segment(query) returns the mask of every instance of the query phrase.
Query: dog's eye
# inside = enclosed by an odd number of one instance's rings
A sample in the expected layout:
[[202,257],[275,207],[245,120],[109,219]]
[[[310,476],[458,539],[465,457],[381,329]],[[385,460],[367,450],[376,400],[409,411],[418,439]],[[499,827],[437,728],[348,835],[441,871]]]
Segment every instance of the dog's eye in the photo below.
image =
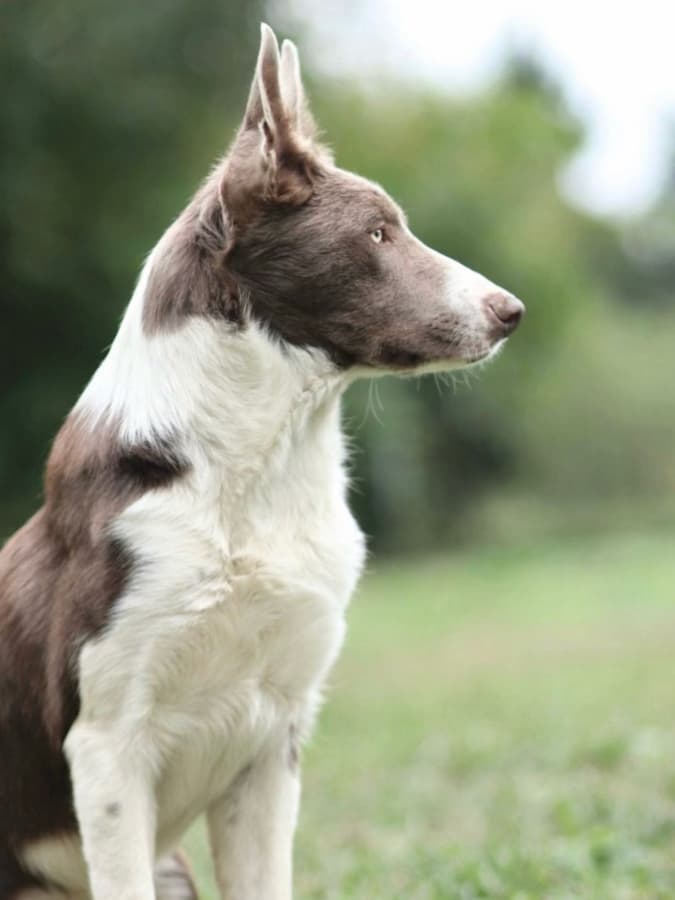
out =
[[384,231],[381,227],[370,232],[371,239],[377,244],[381,244],[384,239]]

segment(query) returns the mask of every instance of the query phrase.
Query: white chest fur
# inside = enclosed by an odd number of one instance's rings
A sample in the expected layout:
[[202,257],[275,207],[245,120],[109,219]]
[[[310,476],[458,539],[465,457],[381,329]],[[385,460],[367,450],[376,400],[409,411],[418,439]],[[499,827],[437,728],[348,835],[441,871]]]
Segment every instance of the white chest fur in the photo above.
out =
[[[114,527],[139,565],[103,636],[84,645],[80,655],[81,714],[77,722],[105,732],[113,753],[124,758],[142,758],[154,776],[156,803],[156,853],[160,855],[175,845],[191,822],[228,789],[239,773],[269,741],[286,740],[291,726],[300,733],[309,731],[320,700],[322,684],[339,651],[344,633],[344,610],[364,562],[363,538],[345,503],[339,434],[333,455],[312,457],[319,449],[287,447],[292,458],[281,466],[287,477],[279,482],[271,469],[261,473],[243,494],[237,516],[227,517],[229,490],[203,491],[205,481],[215,476],[198,470],[170,491],[150,493],[124,512]],[[34,871],[76,890],[86,891],[86,874],[78,841],[58,839],[29,848],[25,858]]]
[[[248,341],[230,346],[229,366],[237,368],[235,385],[229,372],[198,373],[211,379],[188,394],[169,405],[176,427],[187,440],[190,473],[169,489],[150,492],[126,510],[112,528],[136,562],[132,579],[103,636],[83,646],[80,656],[81,723],[107,728],[120,753],[144,755],[156,780],[159,849],[178,838],[179,832],[217,796],[265,743],[293,727],[306,732],[319,702],[321,685],[342,644],[344,611],[365,559],[362,536],[347,507],[339,417],[340,384],[322,360],[306,355],[291,360],[260,333],[252,332]],[[137,396],[131,415],[122,403],[123,423],[129,436],[139,437],[153,416],[139,413]],[[198,340],[216,360],[216,348],[208,347],[207,335],[186,333],[185,338]],[[172,336],[164,357],[183,357]],[[152,397],[152,413],[156,414],[168,399]],[[210,409],[199,401],[199,393],[210,395]],[[95,382],[88,392],[90,399],[101,389]],[[190,377],[195,378],[195,361],[189,359]]]
[[[169,496],[150,495],[129,509],[115,526],[140,564],[105,636],[84,647],[81,656],[81,721],[106,721],[124,753],[142,741],[144,757],[151,757],[158,784],[158,844],[175,841],[182,829],[217,796],[266,741],[288,731],[290,724],[305,730],[317,706],[321,685],[339,650],[343,636],[343,611],[363,562],[362,539],[341,497],[319,496],[318,485],[306,484],[307,494],[291,479],[276,491],[263,480],[247,499],[246,512],[236,525],[219,525],[213,503],[200,506],[189,485],[178,486]],[[210,505],[213,519],[204,514]],[[264,508],[272,497],[273,508]]]

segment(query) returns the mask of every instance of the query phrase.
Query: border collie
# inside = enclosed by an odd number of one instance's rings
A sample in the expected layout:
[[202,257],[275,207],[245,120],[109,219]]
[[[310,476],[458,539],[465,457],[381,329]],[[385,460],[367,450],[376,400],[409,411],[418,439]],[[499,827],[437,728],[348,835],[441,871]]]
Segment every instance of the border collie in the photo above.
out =
[[328,150],[319,143],[303,90],[296,48],[263,25],[260,52],[245,114],[231,148],[151,252],[111,349],[58,433],[47,464],[44,507],[4,546],[0,559],[0,896],[4,900],[175,900],[197,896],[187,865],[175,849],[186,829],[202,813],[207,817],[217,883],[223,900],[290,900],[292,844],[300,793],[299,748],[313,726],[325,680],[343,641],[345,610],[364,563],[364,540],[347,506],[339,398],[355,377],[446,370],[489,358],[515,328],[525,309],[519,301],[481,276],[422,244],[410,231],[404,214],[378,185],[336,167]]

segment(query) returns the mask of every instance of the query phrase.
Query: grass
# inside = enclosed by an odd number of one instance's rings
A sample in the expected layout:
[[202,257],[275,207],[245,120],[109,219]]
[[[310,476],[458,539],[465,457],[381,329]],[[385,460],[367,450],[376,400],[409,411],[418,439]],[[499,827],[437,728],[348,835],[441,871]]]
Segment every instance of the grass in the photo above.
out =
[[[675,573],[673,541],[635,536],[520,549],[495,549],[409,563],[374,564],[349,612],[349,635],[315,739],[305,753],[303,806],[296,848],[296,896],[305,900],[422,900],[496,898],[515,900],[672,900],[675,896]],[[197,827],[187,841],[203,882],[203,900],[215,900],[202,825]]]

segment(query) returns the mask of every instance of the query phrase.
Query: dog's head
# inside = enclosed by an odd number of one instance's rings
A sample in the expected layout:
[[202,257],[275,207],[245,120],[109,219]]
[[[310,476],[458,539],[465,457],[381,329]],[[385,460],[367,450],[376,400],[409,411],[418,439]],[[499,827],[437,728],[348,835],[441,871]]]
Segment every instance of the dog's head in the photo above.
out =
[[291,344],[322,348],[340,367],[416,371],[451,369],[487,358],[517,326],[525,310],[521,302],[474,271],[424,245],[410,231],[404,213],[378,185],[335,166],[328,151],[317,142],[315,125],[307,107],[295,45],[285,40],[280,53],[272,30],[263,24],[260,52],[244,119],[226,162],[220,190],[229,230],[229,243],[225,262],[245,296],[253,315]]

